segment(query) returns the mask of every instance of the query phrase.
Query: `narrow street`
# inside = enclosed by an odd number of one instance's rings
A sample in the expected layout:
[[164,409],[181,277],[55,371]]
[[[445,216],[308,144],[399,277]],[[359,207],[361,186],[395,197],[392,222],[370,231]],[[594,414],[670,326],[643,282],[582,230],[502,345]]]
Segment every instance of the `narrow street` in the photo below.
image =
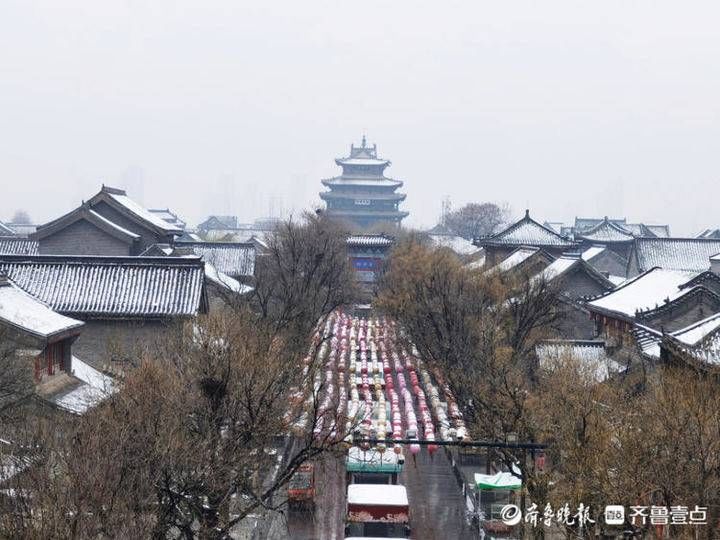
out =
[[[422,450],[417,456],[416,462],[409,456],[398,482],[407,487],[411,511],[412,538],[420,540],[475,538],[476,534],[465,520],[464,500],[448,459],[444,451],[440,450],[431,458],[426,450]],[[290,509],[287,513],[287,532],[278,539],[307,540],[342,540],[344,536],[345,491],[344,468],[341,460],[328,459],[316,465],[316,509],[305,508]]]

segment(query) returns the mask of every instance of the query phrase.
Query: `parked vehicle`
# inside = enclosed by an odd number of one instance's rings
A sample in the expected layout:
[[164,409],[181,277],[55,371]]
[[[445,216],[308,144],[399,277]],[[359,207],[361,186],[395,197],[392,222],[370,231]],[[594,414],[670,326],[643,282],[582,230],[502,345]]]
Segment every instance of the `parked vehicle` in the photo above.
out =
[[353,484],[348,486],[347,501],[346,530],[345,536],[395,538],[408,538],[410,533],[410,514],[406,488],[401,485],[361,484]]

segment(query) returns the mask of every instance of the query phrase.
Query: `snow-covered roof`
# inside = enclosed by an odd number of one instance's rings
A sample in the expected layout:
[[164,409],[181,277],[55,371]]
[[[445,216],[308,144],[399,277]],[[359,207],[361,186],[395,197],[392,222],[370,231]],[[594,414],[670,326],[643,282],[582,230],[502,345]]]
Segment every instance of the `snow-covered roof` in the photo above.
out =
[[335,161],[341,165],[363,165],[378,166],[389,165],[390,162],[388,160],[373,158],[340,158]]
[[72,375],[82,382],[82,384],[65,393],[53,397],[52,401],[60,408],[76,414],[83,414],[89,409],[97,405],[116,391],[117,387],[112,378],[103,374],[73,355],[72,362]]
[[496,265],[486,270],[485,275],[492,275],[509,271],[521,264],[528,259],[539,252],[540,248],[529,246],[523,246],[513,251],[511,254]]
[[323,179],[322,183],[327,186],[353,186],[376,187],[384,187],[397,188],[403,185],[402,181],[386,177],[352,178],[339,176],[334,178]]
[[0,256],[0,271],[5,271],[16,285],[48,305],[52,309],[61,313],[98,317],[143,317],[194,316],[204,307],[204,265],[199,258],[149,257],[51,256]]
[[696,276],[697,272],[682,271],[654,268],[642,274],[627,281],[609,293],[589,302],[588,306],[611,312],[628,317],[634,317],[637,311],[642,311],[655,308],[667,302],[678,298],[693,289],[680,289],[683,285]]
[[639,269],[643,271],[656,266],[668,269],[700,271],[708,270],[710,266],[710,257],[720,252],[720,239],[663,238],[639,238],[635,240],[634,249]]
[[605,218],[603,221],[594,227],[577,233],[576,238],[582,239],[595,242],[611,243],[616,242],[629,242],[633,240],[634,236],[628,231],[617,224]]
[[183,242],[182,247],[191,249],[196,254],[201,257],[204,262],[210,263],[220,272],[232,277],[248,277],[254,275],[256,253],[254,244],[250,243],[204,242]]
[[662,333],[654,329],[638,323],[634,324],[633,333],[636,341],[641,352],[645,355],[656,359],[660,357],[660,344],[662,340]]
[[602,253],[606,250],[606,246],[592,246],[584,250],[581,254],[581,258],[586,261],[589,262],[596,257]]
[[5,236],[13,236],[16,234],[14,230],[2,222],[0,222],[0,237]]
[[565,254],[554,261],[537,275],[534,279],[543,279],[547,282],[551,282],[567,273],[571,270],[579,266],[584,270],[587,275],[604,286],[606,290],[613,289],[615,285],[595,269],[577,254]]
[[117,203],[128,212],[141,220],[148,222],[158,229],[162,230],[168,233],[180,234],[183,231],[176,225],[169,223],[157,215],[149,211],[145,208],[128,197],[124,191],[104,186],[101,192],[107,194],[108,197]]
[[579,232],[594,228],[605,220],[608,220],[613,223],[620,226],[624,227],[626,223],[626,218],[585,218],[576,216],[574,222],[573,228],[575,232]]
[[134,239],[139,239],[141,236],[121,226],[106,218],[97,212],[89,208],[88,213],[89,215],[101,221],[108,226],[120,233]]
[[209,280],[230,290],[239,294],[246,294],[254,289],[250,286],[243,284],[224,273],[220,272],[210,263],[205,263],[205,272],[206,276]]
[[347,459],[348,469],[363,470],[370,472],[384,472],[398,467],[398,455],[393,452],[381,452],[374,448],[366,450],[353,446],[348,451]]
[[717,239],[720,239],[720,228],[716,228],[714,229],[705,229],[696,235],[696,238]]
[[644,228],[655,236],[659,238],[666,238],[670,237],[670,230],[668,225],[656,225],[642,224]]
[[67,317],[55,312],[46,305],[21,289],[0,273],[0,322],[42,339],[46,340],[61,333],[77,330],[85,324],[81,321]]
[[550,229],[559,234],[562,234],[562,231],[564,227],[564,223],[562,222],[553,222],[545,221],[544,223],[543,221],[543,226]]
[[181,236],[175,239],[175,243],[188,242],[202,242],[203,240],[197,233],[185,231]]
[[561,256],[538,274],[538,276],[549,282],[565,273],[581,261],[578,257],[570,256]]
[[710,335],[716,332],[720,327],[720,312],[684,328],[671,333],[671,335],[681,342],[693,346],[698,345]]
[[139,235],[121,226],[92,209],[89,203],[85,203],[66,214],[54,220],[39,227],[30,237],[33,240],[39,241],[79,221],[83,220],[91,224],[110,235],[130,245],[141,237]]
[[366,235],[352,235],[348,236],[346,241],[348,246],[355,247],[355,246],[364,247],[386,247],[391,245],[395,242],[393,238],[382,234],[368,234]]
[[464,256],[469,256],[478,253],[482,248],[477,247],[470,241],[456,235],[434,234],[430,234],[428,235],[434,246],[440,248],[440,247],[447,248],[459,255]]
[[575,244],[568,239],[563,237],[557,233],[530,218],[528,210],[524,217],[504,230],[491,236],[478,240],[482,245],[516,245],[558,247],[571,247]]
[[474,480],[477,489],[484,490],[519,490],[522,486],[521,478],[511,472],[505,471],[501,471],[491,475],[479,473],[474,473]]
[[12,229],[17,236],[26,237],[37,230],[37,224],[18,223],[6,222],[5,225]]
[[572,340],[553,340],[540,343],[536,347],[536,353],[541,367],[551,367],[558,362],[568,359],[572,359],[577,361],[592,374],[594,381],[601,382],[607,380],[610,375],[621,372],[625,368],[607,356],[604,342],[600,341]]
[[168,223],[180,229],[184,230],[186,226],[186,222],[180,218],[168,208],[164,209],[148,209],[149,212],[156,215]]
[[469,263],[465,264],[465,268],[469,270],[481,270],[485,267],[486,259],[486,255],[483,248],[481,252],[480,252],[475,260]]
[[21,237],[0,237],[0,255],[3,255],[7,254],[12,255],[16,254],[21,255],[38,255],[39,243],[36,241]]
[[406,488],[401,485],[371,484],[352,484],[348,486],[347,500],[347,504],[385,506],[408,506],[408,501]]

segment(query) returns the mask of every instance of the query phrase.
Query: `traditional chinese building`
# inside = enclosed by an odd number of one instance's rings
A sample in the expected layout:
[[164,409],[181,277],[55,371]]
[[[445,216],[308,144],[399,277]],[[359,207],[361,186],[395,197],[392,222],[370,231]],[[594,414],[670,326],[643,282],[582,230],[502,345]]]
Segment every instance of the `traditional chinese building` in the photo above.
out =
[[84,322],[82,334],[73,345],[73,353],[99,369],[136,362],[177,325],[208,311],[207,279],[204,262],[198,257],[160,257],[42,256],[1,255],[0,260],[0,272],[4,272],[15,285],[59,314]]
[[369,229],[382,224],[389,224],[399,227],[402,220],[408,216],[408,212],[401,211],[398,206],[407,196],[395,191],[403,185],[402,181],[384,176],[384,170],[392,163],[388,160],[378,158],[376,145],[368,146],[364,136],[360,147],[352,145],[349,157],[335,159],[336,163],[342,167],[342,175],[321,181],[331,191],[321,192],[320,197],[327,203],[327,214],[362,229]]
[[487,266],[491,267],[499,263],[520,247],[537,247],[554,257],[558,257],[564,252],[576,248],[577,243],[557,233],[553,230],[539,223],[531,218],[527,209],[524,217],[504,230],[493,235],[475,240],[475,244],[485,248]]
[[128,256],[139,255],[155,243],[172,243],[175,236],[182,234],[182,230],[177,224],[166,221],[163,217],[146,209],[128,197],[124,190],[103,186],[99,193],[70,212],[50,222],[38,227],[36,232],[30,234],[30,239],[38,243],[38,252],[43,255],[85,255]]

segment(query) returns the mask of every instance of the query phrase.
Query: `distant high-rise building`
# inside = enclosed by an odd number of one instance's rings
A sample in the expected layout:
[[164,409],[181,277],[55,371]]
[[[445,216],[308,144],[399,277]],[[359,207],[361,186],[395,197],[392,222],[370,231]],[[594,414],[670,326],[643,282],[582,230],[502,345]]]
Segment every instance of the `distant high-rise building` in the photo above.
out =
[[399,227],[401,220],[408,216],[408,212],[400,211],[398,206],[407,196],[395,191],[403,185],[402,181],[390,178],[384,176],[384,171],[391,161],[377,158],[377,145],[368,146],[364,135],[360,146],[351,145],[350,157],[335,159],[336,163],[343,168],[342,175],[321,181],[330,191],[321,192],[320,197],[327,203],[327,214],[363,229],[369,229],[382,224],[390,224]]

